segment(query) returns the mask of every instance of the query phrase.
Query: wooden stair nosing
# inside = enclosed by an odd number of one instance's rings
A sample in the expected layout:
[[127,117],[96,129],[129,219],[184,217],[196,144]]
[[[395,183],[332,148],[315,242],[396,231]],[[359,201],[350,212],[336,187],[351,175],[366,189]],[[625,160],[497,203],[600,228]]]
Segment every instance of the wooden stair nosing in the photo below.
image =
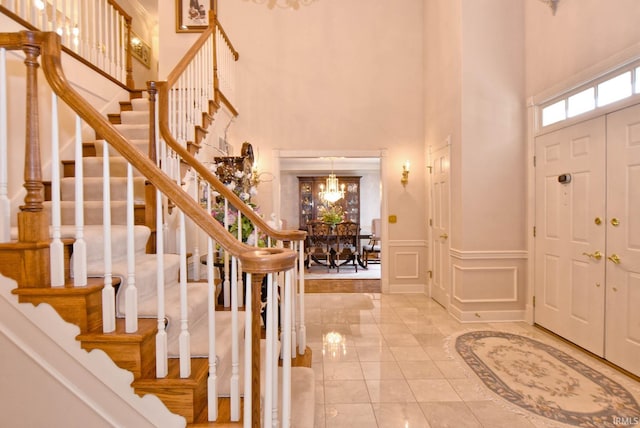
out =
[[88,285],[81,287],[75,287],[69,282],[63,287],[25,288],[16,288],[11,292],[18,296],[19,303],[30,303],[36,306],[42,303],[46,303],[52,306],[65,321],[77,325],[82,333],[102,328],[102,290],[104,286],[103,278],[88,278]]

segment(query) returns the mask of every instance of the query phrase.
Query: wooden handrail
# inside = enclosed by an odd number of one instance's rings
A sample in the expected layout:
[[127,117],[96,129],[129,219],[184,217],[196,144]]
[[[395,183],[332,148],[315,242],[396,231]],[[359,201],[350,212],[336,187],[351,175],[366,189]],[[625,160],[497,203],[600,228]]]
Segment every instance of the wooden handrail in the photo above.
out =
[[263,232],[272,238],[283,241],[303,241],[307,235],[306,231],[294,230],[276,230],[271,227],[243,201],[232,191],[227,188],[218,178],[174,138],[169,127],[169,89],[178,79],[195,56],[215,30],[216,18],[212,11],[209,16],[209,26],[200,36],[182,59],[171,72],[166,81],[154,83],[158,90],[159,129],[163,139],[173,150],[219,193],[248,218]]
[[[107,73],[102,69],[96,65],[90,62],[66,46],[61,46],[64,52],[114,83],[126,90],[130,90],[134,89],[133,69],[131,49],[126,49],[125,67],[126,77],[126,85],[120,81]],[[41,30],[3,6],[0,4],[0,12],[4,14],[30,31],[41,31]],[[127,40],[124,42],[129,46],[131,38],[131,27],[132,19],[121,7],[111,0],[108,2],[113,5],[123,16],[127,25]]]
[[234,47],[221,24],[217,19],[216,15],[215,21],[216,25],[225,41],[229,48],[233,54],[235,60],[237,61],[239,58],[239,53]]
[[294,251],[284,248],[256,248],[240,242],[207,212],[185,191],[151,161],[126,140],[107,119],[102,116],[94,107],[82,98],[68,82],[64,74],[61,63],[61,44],[59,35],[52,32],[41,32],[24,31],[17,33],[0,33],[0,45],[11,50],[22,49],[26,46],[39,46],[41,51],[41,65],[45,76],[53,91],[75,112],[154,185],[176,204],[186,215],[206,233],[234,256],[240,259],[244,271],[251,273],[273,273],[295,268],[297,255]]

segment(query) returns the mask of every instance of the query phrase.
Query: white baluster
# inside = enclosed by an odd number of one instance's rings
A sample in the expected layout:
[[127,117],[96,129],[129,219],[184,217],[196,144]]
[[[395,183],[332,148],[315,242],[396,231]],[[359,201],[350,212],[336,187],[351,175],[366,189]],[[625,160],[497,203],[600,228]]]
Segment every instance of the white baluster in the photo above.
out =
[[128,162],[127,169],[127,213],[126,217],[127,235],[127,286],[125,296],[125,331],[132,334],[138,330],[137,306],[137,293],[135,271],[135,236],[134,227],[134,192],[132,166]]
[[306,337],[305,314],[305,285],[304,246],[304,241],[300,241],[298,248],[298,279],[299,277],[298,286],[299,291],[298,298],[299,296],[298,305],[298,330],[298,351],[299,355],[304,355],[306,351]]
[[52,231],[52,241],[50,245],[50,261],[51,283],[52,287],[63,286],[65,282],[64,273],[64,247],[61,238],[60,185],[59,133],[58,112],[58,103],[56,94],[52,92],[51,131],[51,205]]
[[179,214],[180,232],[180,270],[179,274],[180,284],[180,299],[181,317],[179,341],[180,363],[180,378],[188,378],[191,373],[190,332],[189,334],[188,313],[187,273],[186,256],[186,230],[184,213],[180,210]]
[[112,248],[111,244],[112,240],[111,227],[111,206],[110,183],[110,159],[109,146],[107,141],[103,141],[103,203],[104,263],[105,276],[104,277],[104,287],[102,291],[103,321],[103,332],[108,333],[115,331],[116,327],[115,312],[115,291],[113,286],[112,273]]
[[252,274],[247,273],[246,284],[246,295],[248,296],[245,307],[245,329],[244,336],[245,340],[244,359],[244,401],[243,405],[244,409],[243,418],[245,426],[249,426],[252,419],[252,389],[253,385],[252,378],[252,357],[253,353],[252,344],[252,337],[253,333],[252,326],[252,311],[255,310],[259,312],[260,308],[252,308]]
[[238,290],[240,281],[238,279],[240,268],[238,259],[234,255],[231,259],[232,270],[234,274],[231,277],[231,288],[232,292],[231,307],[231,325],[232,347],[231,353],[232,365],[232,372],[230,381],[231,409],[231,421],[236,421],[240,420],[240,401],[239,378],[239,328],[238,319],[239,315],[238,310]]
[[[291,421],[291,360],[292,356],[291,335],[284,334],[283,350],[282,401],[282,428],[289,428]],[[292,327],[292,308],[293,299],[292,297],[294,284],[292,278],[292,270],[285,271],[284,288],[283,286],[284,300],[283,304],[284,308],[283,332],[291,331]]]
[[167,376],[168,372],[168,358],[167,335],[165,327],[165,289],[164,266],[164,237],[162,232],[163,228],[163,214],[162,193],[156,189],[156,231],[157,279],[157,304],[158,304],[156,344],[156,377],[163,378]]
[[[238,302],[238,306],[241,307],[243,306],[244,296],[242,273],[241,268],[237,270],[236,274],[238,282],[237,293],[235,297]],[[242,214],[240,210],[237,210],[237,238],[241,243],[243,239],[242,234]]]
[[8,113],[7,104],[7,84],[6,61],[6,48],[0,48],[0,242],[10,242],[10,202],[8,196],[8,148],[7,143],[8,139],[7,128],[7,117]]
[[271,427],[273,423],[273,394],[269,393],[273,388],[274,379],[273,372],[274,360],[278,362],[274,350],[274,343],[276,339],[272,327],[274,321],[273,313],[270,309],[274,300],[273,291],[273,281],[272,274],[267,274],[267,291],[266,332],[266,347],[265,370],[265,383],[263,427]]
[[273,371],[272,396],[272,427],[277,428],[279,425],[279,417],[278,413],[279,399],[279,378],[278,374],[279,356],[279,352],[278,348],[283,344],[278,342],[279,318],[278,314],[279,310],[279,296],[278,273],[270,274],[274,279],[272,282],[272,300],[267,302],[267,309],[272,315],[272,323],[267,328],[272,330],[274,339],[272,346],[273,357],[271,366],[267,365],[267,370]]
[[[199,242],[200,228],[193,222],[194,236],[194,245],[192,258],[193,268],[193,281],[200,281],[200,259]],[[193,169],[193,192],[194,200],[199,203],[199,179],[197,173]]]
[[[214,278],[214,260],[215,244],[212,238],[208,236],[207,241],[207,272],[208,286],[209,348],[209,366],[208,389],[208,421],[215,421],[218,416],[218,405],[216,347],[216,315],[215,311],[216,303],[216,288]],[[210,186],[208,183],[206,187],[207,195],[207,211],[211,213],[211,193]],[[245,406],[247,405],[245,396]]]
[[87,285],[87,268],[86,245],[84,237],[84,198],[83,191],[84,187],[83,166],[81,123],[80,117],[76,115],[75,138],[75,220],[76,224],[75,239],[73,246],[74,274],[74,286],[81,287]]
[[[223,303],[225,308],[230,307],[231,303],[230,281],[229,280],[230,276],[229,255],[225,249],[224,254],[224,269],[223,292]],[[228,205],[228,201],[225,197],[224,204],[224,223],[225,229],[229,230]]]

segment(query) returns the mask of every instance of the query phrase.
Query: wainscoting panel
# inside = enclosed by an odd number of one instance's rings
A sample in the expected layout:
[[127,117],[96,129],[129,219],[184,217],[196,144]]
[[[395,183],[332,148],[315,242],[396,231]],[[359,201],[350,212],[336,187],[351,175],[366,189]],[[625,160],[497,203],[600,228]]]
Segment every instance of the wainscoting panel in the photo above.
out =
[[425,293],[427,286],[426,272],[427,270],[427,248],[426,241],[420,240],[408,240],[406,241],[393,241],[389,243],[389,268],[388,273],[390,293]]
[[526,251],[464,251],[452,249],[450,253],[452,261],[451,276],[451,303],[449,309],[451,314],[460,321],[471,322],[506,321],[524,320],[526,301],[526,272],[527,256]]
[[461,303],[516,302],[518,295],[518,269],[514,267],[462,267],[458,265],[453,265],[453,298]]

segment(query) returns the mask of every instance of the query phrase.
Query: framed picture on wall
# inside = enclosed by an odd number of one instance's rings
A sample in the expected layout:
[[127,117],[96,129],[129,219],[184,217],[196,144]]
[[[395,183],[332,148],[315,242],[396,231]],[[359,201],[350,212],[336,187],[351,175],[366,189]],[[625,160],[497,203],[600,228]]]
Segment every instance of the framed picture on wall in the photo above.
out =
[[176,32],[200,32],[208,27],[208,18],[209,12],[214,6],[214,0],[176,0]]

